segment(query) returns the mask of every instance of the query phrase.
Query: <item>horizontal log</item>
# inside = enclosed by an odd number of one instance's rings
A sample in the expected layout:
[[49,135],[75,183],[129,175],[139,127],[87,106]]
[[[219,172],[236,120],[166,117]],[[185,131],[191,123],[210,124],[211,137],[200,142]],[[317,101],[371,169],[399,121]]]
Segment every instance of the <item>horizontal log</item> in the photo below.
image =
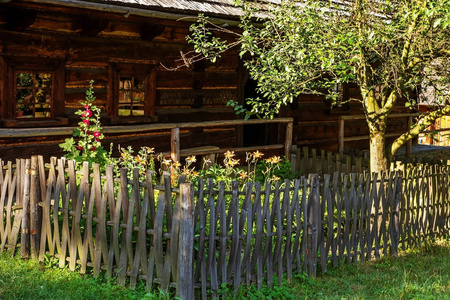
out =
[[[103,128],[103,133],[126,133],[160,130],[167,130],[175,128],[192,128],[215,127],[245,125],[256,124],[279,123],[288,123],[293,122],[293,118],[275,118],[272,119],[238,120],[209,121],[203,122],[175,123],[159,124],[145,124],[130,126],[107,126]],[[22,137],[45,136],[72,135],[74,127],[64,127],[56,128],[52,128],[48,128],[4,129],[0,129],[0,138],[13,138]]]
[[[398,114],[393,114],[389,115],[389,118],[395,118],[410,117],[414,117],[422,115],[419,113],[400,113]],[[350,115],[346,116],[340,116],[339,118],[343,120],[362,120],[366,118],[366,116],[364,115]]]
[[[355,141],[364,140],[368,140],[370,139],[370,135],[365,135],[361,136],[344,137],[343,141]],[[398,133],[389,133],[385,135],[386,138],[393,137],[398,137],[405,132],[400,132]]]

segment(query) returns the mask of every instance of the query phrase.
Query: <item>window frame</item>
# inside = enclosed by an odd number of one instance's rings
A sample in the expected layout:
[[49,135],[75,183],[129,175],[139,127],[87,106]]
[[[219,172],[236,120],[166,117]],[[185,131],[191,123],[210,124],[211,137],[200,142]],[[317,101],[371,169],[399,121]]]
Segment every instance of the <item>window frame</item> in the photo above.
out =
[[[2,87],[0,92],[1,110],[1,125],[4,127],[46,127],[62,125],[68,125],[68,120],[64,116],[64,99],[65,65],[62,59],[55,58],[33,57],[20,57],[3,55],[5,56],[0,56],[0,73]],[[51,101],[51,113],[50,117],[45,117],[21,118],[16,116],[16,73],[47,73],[52,74]]]
[[[155,114],[156,84],[156,64],[123,63],[110,63],[109,68],[109,80],[108,97],[107,112],[111,124],[143,123],[156,122],[157,118]],[[144,97],[144,115],[135,115],[123,116],[119,115],[119,103],[120,81],[120,77],[144,77],[145,82]]]

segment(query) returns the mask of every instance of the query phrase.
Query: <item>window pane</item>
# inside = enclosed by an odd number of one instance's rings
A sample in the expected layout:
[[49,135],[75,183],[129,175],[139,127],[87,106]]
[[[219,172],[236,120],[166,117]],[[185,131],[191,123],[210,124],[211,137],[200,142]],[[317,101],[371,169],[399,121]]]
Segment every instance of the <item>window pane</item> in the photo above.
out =
[[145,94],[144,92],[133,92],[132,94],[133,98],[133,102],[140,102],[140,103],[144,102],[144,98]]
[[17,103],[21,103],[25,104],[30,103],[33,101],[33,93],[32,89],[17,89],[16,95]]
[[144,90],[145,88],[145,78],[139,77],[135,77],[134,80],[134,87],[133,85],[134,90]]
[[33,74],[31,73],[17,73],[16,78],[16,83],[17,87],[31,87],[33,83]]
[[51,74],[39,73],[37,74],[36,75],[36,79],[35,86],[37,87],[50,88],[51,86],[52,81],[51,80]]
[[131,98],[132,94],[131,91],[119,91],[119,103],[129,103],[131,102]]
[[51,103],[51,90],[45,89],[38,89],[36,93],[36,103]]
[[132,89],[132,77],[120,77],[119,89],[123,89],[128,90]]
[[51,115],[51,106],[48,104],[36,104],[35,107],[35,117],[38,118],[43,118],[50,117]]
[[119,105],[119,110],[118,115],[121,116],[129,116],[131,113],[131,106],[128,104],[122,104],[124,105]]
[[138,109],[141,107],[137,108],[134,108],[133,113],[133,115],[138,116],[142,116],[144,115],[144,111],[142,107],[142,109]]

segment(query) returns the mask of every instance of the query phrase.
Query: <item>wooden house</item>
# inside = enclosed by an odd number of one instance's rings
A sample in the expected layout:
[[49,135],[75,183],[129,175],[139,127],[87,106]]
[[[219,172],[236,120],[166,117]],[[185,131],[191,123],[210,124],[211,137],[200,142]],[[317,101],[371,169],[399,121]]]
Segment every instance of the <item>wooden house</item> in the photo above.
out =
[[[238,119],[233,110],[225,104],[231,99],[243,102],[244,97],[254,92],[254,87],[242,65],[237,52],[227,52],[214,64],[201,61],[186,68],[175,68],[182,63],[180,54],[193,50],[185,38],[198,13],[204,13],[220,25],[237,26],[239,12],[229,0],[166,0],[0,0],[0,158],[8,159],[39,154],[59,156],[63,154],[58,144],[71,134],[71,130],[80,120],[74,112],[81,108],[90,80],[94,80],[95,103],[102,108],[102,125],[107,128],[105,145],[112,141],[116,144],[155,147],[156,151],[166,151],[171,148],[166,130],[155,130],[157,124]],[[334,110],[322,97],[304,95],[280,113],[280,117],[292,117],[294,121],[293,144],[337,150],[339,116],[361,114],[359,104],[348,103]],[[195,147],[209,145],[222,148],[276,143],[284,139],[283,128],[275,123],[249,126],[226,126],[210,128],[197,128],[181,130],[182,147]],[[363,119],[345,128],[345,136],[361,136],[369,133]],[[342,88],[343,98],[358,92],[358,88],[346,86]],[[368,147],[368,139],[364,141],[348,142],[345,147]],[[392,128],[407,128],[407,119],[399,119]]]

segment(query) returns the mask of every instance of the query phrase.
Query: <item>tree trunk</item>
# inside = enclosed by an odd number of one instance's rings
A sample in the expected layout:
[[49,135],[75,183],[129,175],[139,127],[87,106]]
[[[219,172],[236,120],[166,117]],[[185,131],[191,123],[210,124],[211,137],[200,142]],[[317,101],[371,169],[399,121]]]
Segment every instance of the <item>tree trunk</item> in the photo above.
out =
[[370,135],[370,168],[371,172],[375,172],[378,173],[382,171],[387,171],[387,158],[385,146],[385,132],[384,128],[381,130],[371,130]]

